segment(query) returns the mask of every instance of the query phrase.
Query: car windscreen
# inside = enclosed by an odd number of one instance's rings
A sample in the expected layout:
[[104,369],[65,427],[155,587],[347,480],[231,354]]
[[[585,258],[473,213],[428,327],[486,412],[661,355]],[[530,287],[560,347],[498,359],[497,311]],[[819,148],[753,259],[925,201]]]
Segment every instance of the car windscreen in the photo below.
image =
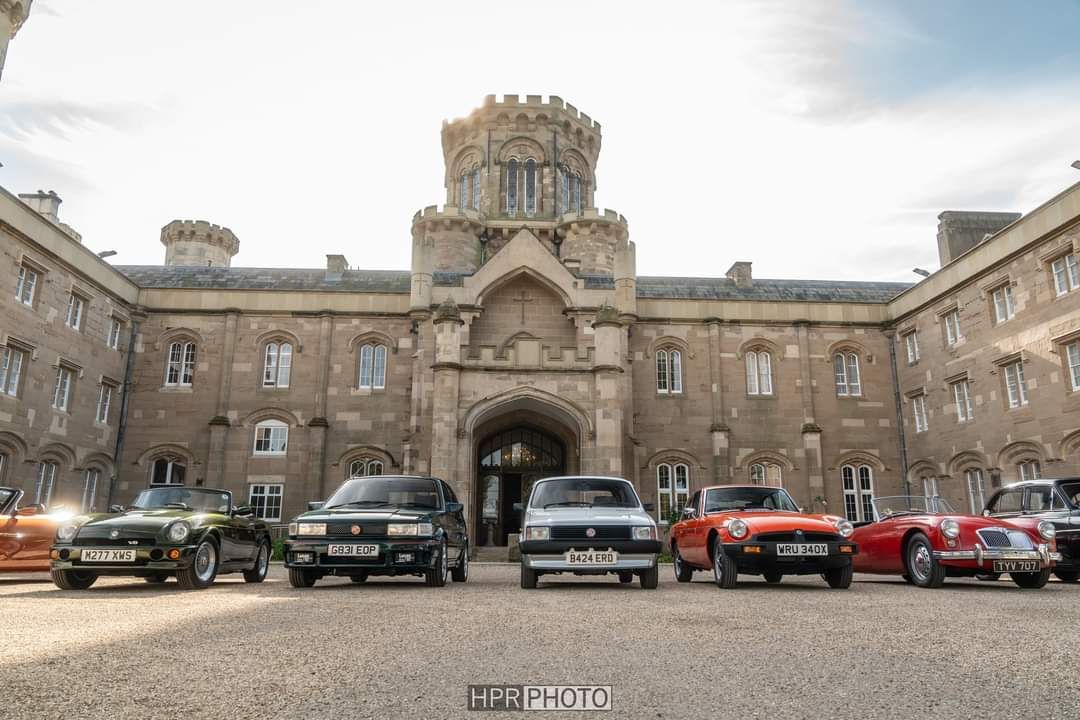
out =
[[405,507],[435,510],[441,508],[437,488],[433,480],[424,478],[405,478],[390,476],[373,476],[349,480],[336,491],[325,503],[325,508],[342,507]]
[[919,514],[955,514],[954,510],[946,500],[939,496],[928,497],[922,496],[887,496],[873,499],[873,504],[878,517],[883,518],[891,515],[912,513]]
[[183,487],[171,487],[167,488],[153,488],[140,492],[132,502],[127,509],[162,509],[166,508],[185,509],[203,512],[228,513],[231,509],[231,497],[230,493],[220,491],[195,489]]
[[767,487],[730,487],[709,489],[706,493],[705,508],[705,513],[716,512],[750,510],[774,510],[798,512],[798,508],[784,489]]
[[[15,490],[7,488],[0,488],[0,512],[8,510],[7,505],[11,503],[16,493]],[[14,513],[14,508],[9,509]]]
[[534,487],[530,501],[530,508],[573,507],[606,507],[639,508],[639,501],[631,485],[625,481],[601,478],[561,478],[538,482]]
[[1080,507],[1080,481],[1072,482],[1062,483],[1060,486],[1061,491],[1069,503],[1072,508],[1076,508]]

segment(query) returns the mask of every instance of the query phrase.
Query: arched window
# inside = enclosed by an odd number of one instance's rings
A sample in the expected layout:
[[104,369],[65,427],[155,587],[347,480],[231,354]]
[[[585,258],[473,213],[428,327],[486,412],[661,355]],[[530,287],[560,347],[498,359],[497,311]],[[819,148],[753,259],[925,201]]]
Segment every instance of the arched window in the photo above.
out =
[[52,461],[43,461],[39,463],[37,480],[35,494],[35,503],[45,506],[49,506],[53,493],[58,467],[57,463]]
[[656,371],[656,385],[658,393],[667,394],[679,394],[683,393],[682,360],[681,351],[673,349],[662,349],[655,352]]
[[101,473],[97,468],[90,468],[86,470],[84,478],[84,485],[82,494],[81,507],[81,512],[92,512],[97,495],[98,484]]
[[841,468],[842,476],[845,518],[853,522],[868,521],[874,520],[873,499],[873,479],[871,466],[863,464],[861,465],[845,465]]
[[1023,481],[1041,479],[1041,469],[1039,461],[1033,459],[1020,462],[1017,465],[1017,472],[1019,480]]
[[861,386],[858,354],[851,352],[841,352],[834,355],[834,368],[836,387],[837,396],[861,396]]
[[689,466],[684,463],[662,463],[657,465],[657,509],[659,522],[666,523],[670,521],[673,515],[680,514],[689,497]]
[[506,213],[509,215],[516,215],[518,206],[518,185],[519,163],[517,159],[510,159],[507,164],[506,175]]
[[525,212],[527,216],[531,216],[535,215],[537,208],[537,164],[535,159],[529,158],[525,163],[524,167],[525,171]]
[[182,459],[172,456],[162,456],[155,460],[152,467],[151,482],[152,485],[180,485],[184,484],[186,471],[186,465]]
[[924,476],[920,478],[923,487],[924,495],[928,502],[934,498],[938,497],[940,493],[939,494],[938,478],[931,476]]
[[459,179],[459,200],[458,205],[460,208],[464,208],[468,207],[470,184],[471,186],[471,178],[469,173],[463,173]]
[[754,463],[749,467],[750,482],[755,485],[775,487],[783,487],[782,478],[782,467],[776,463],[763,462],[759,463]]
[[377,475],[382,475],[384,471],[384,465],[381,460],[366,458],[359,458],[350,462],[348,476],[350,478],[354,478]]
[[981,513],[986,504],[986,489],[983,471],[979,468],[970,468],[965,471],[965,477],[968,490],[970,510],[972,515],[977,515]]
[[289,429],[287,424],[278,420],[265,420],[260,422],[255,426],[254,443],[253,451],[255,455],[285,455],[287,451]]
[[270,387],[287,388],[289,384],[293,350],[292,343],[273,341],[266,344],[264,356],[264,362],[263,387]]
[[179,341],[170,343],[168,351],[165,382],[165,386],[192,387],[195,367],[196,351],[196,343],[189,341]]
[[359,370],[358,387],[366,389],[380,389],[385,388],[387,355],[387,349],[385,345],[379,344],[366,344],[360,348],[359,359]]
[[746,353],[746,371],[747,393],[751,395],[772,395],[771,356],[768,351],[751,351]]
[[479,210],[480,206],[480,194],[481,190],[480,181],[480,169],[478,168],[472,172],[472,188],[471,207],[475,210]]

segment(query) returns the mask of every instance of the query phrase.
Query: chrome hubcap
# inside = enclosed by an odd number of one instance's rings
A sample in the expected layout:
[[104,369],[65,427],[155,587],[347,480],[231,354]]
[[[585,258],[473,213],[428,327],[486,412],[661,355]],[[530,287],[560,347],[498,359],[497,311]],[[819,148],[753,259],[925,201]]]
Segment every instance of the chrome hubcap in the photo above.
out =
[[463,576],[467,578],[468,576],[469,563],[468,554],[468,549],[464,548],[462,556],[462,564]]
[[723,550],[717,549],[714,553],[714,575],[717,580],[721,580],[723,575],[721,558],[720,554]]
[[208,542],[201,545],[197,551],[194,563],[196,575],[200,580],[204,581],[209,580],[213,573],[216,562],[216,551],[211,543]]
[[924,579],[930,576],[931,560],[929,551],[925,545],[919,544],[915,550],[913,555],[912,570],[920,579]]
[[673,567],[676,578],[681,574],[682,567],[682,563],[680,554],[676,551],[673,558]]
[[446,548],[444,547],[442,551],[441,564],[441,572],[444,579],[446,577],[448,569],[448,561]]
[[267,547],[263,545],[260,550],[260,556],[259,554],[258,564],[260,575],[265,576],[268,570],[269,554]]

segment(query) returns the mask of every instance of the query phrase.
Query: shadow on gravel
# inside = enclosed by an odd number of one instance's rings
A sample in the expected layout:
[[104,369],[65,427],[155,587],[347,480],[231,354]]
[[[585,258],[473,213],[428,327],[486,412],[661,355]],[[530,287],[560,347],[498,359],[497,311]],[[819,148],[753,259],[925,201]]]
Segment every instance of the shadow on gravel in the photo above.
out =
[[[261,587],[280,585],[280,580],[268,580],[261,584],[249,584],[240,579],[236,580],[228,579],[216,581],[211,587],[204,590],[183,590],[172,580],[159,584],[146,583],[133,577],[129,582],[119,584],[95,585],[85,590],[61,590],[47,580],[48,587],[25,592],[3,593],[2,599],[29,597],[46,596],[50,599],[82,599],[107,597],[111,598],[161,596],[181,596],[189,594],[195,595],[210,592],[253,592]],[[41,585],[43,581],[32,581]]]

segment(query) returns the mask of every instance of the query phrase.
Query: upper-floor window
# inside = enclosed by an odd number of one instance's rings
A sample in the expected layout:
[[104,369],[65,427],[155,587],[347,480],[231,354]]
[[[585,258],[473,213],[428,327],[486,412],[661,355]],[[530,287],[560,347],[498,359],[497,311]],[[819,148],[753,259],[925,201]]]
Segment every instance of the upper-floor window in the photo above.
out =
[[857,465],[843,465],[841,469],[843,491],[845,518],[853,522],[870,521],[874,520],[873,499],[873,479],[871,466],[865,464]]
[[10,346],[0,349],[0,394],[15,396],[19,395],[20,384],[26,353],[18,348]]
[[98,482],[100,478],[100,471],[96,468],[88,468],[85,473],[81,502],[80,506],[82,512],[92,512],[95,504]]
[[754,463],[750,466],[749,471],[750,482],[755,485],[759,485],[775,487],[782,487],[782,469],[780,465],[773,463],[764,462],[760,463]]
[[1015,312],[1012,286],[1007,284],[994,290],[992,294],[992,299],[994,310],[995,323],[1000,324],[1014,317]]
[[977,515],[981,513],[985,505],[986,501],[985,495],[986,489],[983,472],[980,468],[971,468],[965,471],[965,477],[968,489],[969,503],[970,511],[972,515]]
[[280,521],[282,508],[283,484],[252,484],[249,488],[249,505],[252,509],[255,516],[264,520],[275,521]]
[[535,215],[537,208],[537,164],[535,159],[530,158],[524,163],[525,175],[524,179],[525,187],[525,211],[526,215],[531,216]]
[[187,387],[192,386],[195,367],[196,351],[196,343],[189,341],[177,341],[169,344],[165,382],[166,386],[176,386]]
[[516,215],[518,207],[518,189],[519,167],[519,160],[511,158],[507,163],[506,170],[506,211],[508,215]]
[[928,420],[926,406],[926,398],[925,394],[919,394],[911,398],[912,406],[912,410],[914,418],[916,432],[925,432],[928,428]]
[[973,419],[973,408],[970,393],[968,379],[964,379],[951,383],[958,422],[967,422]]
[[834,355],[834,369],[837,396],[861,396],[861,386],[859,362],[858,354],[852,352],[841,352]]
[[65,320],[65,324],[69,327],[76,330],[81,330],[86,303],[85,299],[76,293],[72,293],[69,297],[69,301]]
[[107,424],[113,395],[114,386],[108,383],[102,383],[99,387],[99,396],[98,398],[95,417],[97,422]]
[[254,445],[254,455],[283,455],[287,453],[288,437],[289,426],[278,420],[267,420],[258,423],[255,428]]
[[365,344],[360,348],[359,359],[359,373],[358,388],[379,389],[385,388],[386,376],[387,348],[383,344]]
[[689,466],[684,463],[662,463],[657,466],[657,500],[658,521],[665,523],[669,521],[673,515],[681,512],[689,496]]
[[1021,481],[1037,480],[1041,478],[1041,468],[1038,460],[1028,460],[1017,463],[1018,476]]
[[1018,360],[1005,366],[1004,371],[1008,402],[1009,408],[1017,408],[1028,404],[1028,392],[1024,375],[1024,371],[1022,361]]
[[354,478],[378,475],[382,475],[384,471],[384,465],[381,460],[366,458],[360,458],[350,461],[348,478]]
[[908,364],[914,364],[918,362],[920,358],[917,331],[913,331],[904,336],[907,356],[907,360]]
[[1071,383],[1072,390],[1076,391],[1080,391],[1080,340],[1073,342],[1066,346],[1066,357]]
[[657,392],[663,394],[681,394],[683,386],[682,369],[682,358],[681,351],[673,349],[661,349],[656,351],[655,357],[656,367],[656,382]]
[[74,370],[63,365],[58,365],[55,380],[52,407],[58,410],[65,411],[69,410],[72,393],[72,388],[74,377]]
[[478,210],[480,206],[480,170],[477,168],[470,171],[463,172],[459,178],[459,208],[470,208]]
[[38,278],[38,272],[24,265],[20,265],[18,269],[18,277],[16,285],[15,297],[18,302],[25,305],[32,306],[34,301]]
[[946,344],[951,347],[956,345],[961,337],[959,310],[954,309],[944,314],[944,319]]
[[564,166],[561,179],[562,212],[580,212],[582,208],[581,192],[582,184],[581,176],[577,173]]
[[291,343],[274,341],[266,343],[264,355],[264,369],[262,385],[266,387],[274,387],[285,388],[289,387],[293,347]]
[[180,485],[184,484],[186,472],[186,465],[181,459],[170,456],[164,456],[156,459],[152,465],[151,478],[151,484],[156,485]]
[[109,323],[109,328],[107,338],[107,344],[110,349],[119,349],[120,337],[122,329],[123,323],[119,320],[115,318],[110,318]]
[[57,463],[50,461],[44,461],[39,463],[35,493],[35,504],[39,504],[45,506],[49,506],[54,488],[57,472]]
[[1056,296],[1060,296],[1075,289],[1080,287],[1080,268],[1075,254],[1071,253],[1060,257],[1051,263],[1051,268]]
[[766,351],[748,351],[745,356],[747,392],[750,395],[773,395],[773,390],[771,371],[771,354]]

